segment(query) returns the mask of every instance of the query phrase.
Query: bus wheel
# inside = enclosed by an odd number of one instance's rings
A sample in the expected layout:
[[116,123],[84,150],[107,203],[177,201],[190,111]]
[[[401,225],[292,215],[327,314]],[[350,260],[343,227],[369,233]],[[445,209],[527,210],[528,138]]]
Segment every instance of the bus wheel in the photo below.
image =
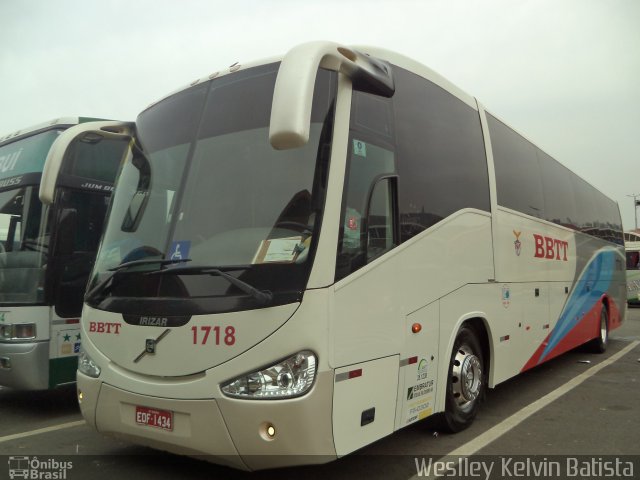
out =
[[450,432],[458,432],[468,427],[473,421],[476,415],[479,403],[484,393],[486,387],[483,355],[481,346],[473,329],[467,326],[463,326],[457,335],[451,357],[448,374],[445,411],[443,415],[443,427]]
[[600,318],[599,334],[597,338],[592,341],[591,345],[594,352],[599,353],[605,353],[608,343],[608,313],[607,309],[604,304],[602,307]]

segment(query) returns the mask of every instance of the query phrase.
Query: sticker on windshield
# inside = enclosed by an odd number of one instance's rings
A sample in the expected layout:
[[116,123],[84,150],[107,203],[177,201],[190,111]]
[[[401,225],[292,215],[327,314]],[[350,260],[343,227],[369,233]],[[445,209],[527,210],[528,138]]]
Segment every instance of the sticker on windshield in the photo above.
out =
[[366,158],[367,155],[366,150],[366,143],[356,139],[353,139],[353,153],[356,155],[361,156]]
[[271,239],[262,241],[254,258],[252,263],[256,264],[269,263],[291,263],[295,261],[299,253],[304,249],[302,245],[302,237],[286,237],[288,238]]
[[189,254],[191,243],[191,241],[174,241],[171,245],[168,255],[168,259],[173,260],[184,260],[189,258]]

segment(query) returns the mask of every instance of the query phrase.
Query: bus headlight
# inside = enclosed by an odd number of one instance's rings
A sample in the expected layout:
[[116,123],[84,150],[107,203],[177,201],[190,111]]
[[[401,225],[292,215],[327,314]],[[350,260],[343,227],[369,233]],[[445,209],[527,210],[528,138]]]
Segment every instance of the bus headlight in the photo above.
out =
[[91,358],[84,350],[81,346],[78,358],[78,371],[90,377],[94,378],[98,378],[101,372],[100,368]]
[[221,389],[224,394],[231,397],[249,399],[278,399],[295,397],[305,394],[312,386],[315,379],[317,367],[317,357],[310,351],[302,351],[270,367],[241,376],[222,385]]
[[0,325],[0,339],[7,340],[21,340],[36,339],[36,323],[25,323],[23,324],[10,324]]

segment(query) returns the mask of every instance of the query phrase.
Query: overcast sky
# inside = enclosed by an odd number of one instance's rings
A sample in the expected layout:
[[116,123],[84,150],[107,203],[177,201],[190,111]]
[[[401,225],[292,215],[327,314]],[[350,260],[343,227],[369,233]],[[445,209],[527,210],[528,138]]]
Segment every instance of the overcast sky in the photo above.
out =
[[235,63],[281,54],[298,43],[313,40],[330,40],[346,44],[375,45],[405,54],[434,69],[478,99],[484,106],[620,204],[625,231],[634,227],[633,200],[626,195],[640,194],[640,0],[233,0],[0,0],[0,136],[60,116],[87,116],[131,120],[150,103],[194,80]]

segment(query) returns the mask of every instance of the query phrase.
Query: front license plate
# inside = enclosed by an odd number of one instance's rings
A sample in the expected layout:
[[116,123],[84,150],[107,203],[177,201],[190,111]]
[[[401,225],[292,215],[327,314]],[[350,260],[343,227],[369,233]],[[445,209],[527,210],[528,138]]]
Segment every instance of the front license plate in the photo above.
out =
[[145,425],[170,431],[173,430],[173,413],[170,411],[162,410],[139,406],[136,406],[136,410],[135,419],[137,424],[141,425]]

